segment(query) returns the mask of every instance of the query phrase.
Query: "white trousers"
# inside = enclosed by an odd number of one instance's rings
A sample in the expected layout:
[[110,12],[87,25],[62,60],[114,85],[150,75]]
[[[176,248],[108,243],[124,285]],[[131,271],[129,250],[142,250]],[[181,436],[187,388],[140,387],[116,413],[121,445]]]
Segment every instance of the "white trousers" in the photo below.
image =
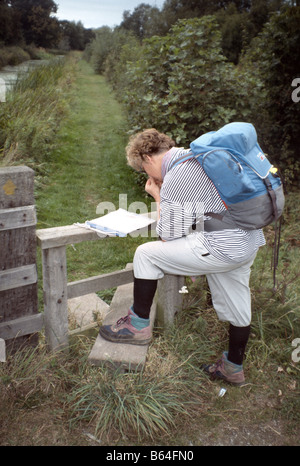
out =
[[211,255],[205,255],[209,251],[203,246],[200,235],[193,234],[176,240],[166,242],[160,241],[149,242],[139,246],[136,250],[133,263],[134,267],[134,277],[142,279],[161,279],[166,274],[189,276],[206,275],[212,298],[213,306],[220,320],[230,322],[233,326],[242,327],[250,325],[251,319],[251,295],[249,285],[251,266],[256,256],[256,252],[244,262],[232,264],[223,262]]

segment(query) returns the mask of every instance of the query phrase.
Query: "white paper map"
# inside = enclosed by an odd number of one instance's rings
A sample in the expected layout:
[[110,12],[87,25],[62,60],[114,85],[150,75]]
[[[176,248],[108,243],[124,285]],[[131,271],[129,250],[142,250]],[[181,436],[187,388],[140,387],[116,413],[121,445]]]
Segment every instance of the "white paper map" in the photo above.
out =
[[105,234],[111,236],[117,236],[124,237],[128,234],[132,232],[146,227],[155,221],[155,220],[145,215],[129,212],[121,208],[111,212],[106,215],[87,221],[83,224],[77,224],[77,225],[86,227],[90,229],[96,230],[97,232]]

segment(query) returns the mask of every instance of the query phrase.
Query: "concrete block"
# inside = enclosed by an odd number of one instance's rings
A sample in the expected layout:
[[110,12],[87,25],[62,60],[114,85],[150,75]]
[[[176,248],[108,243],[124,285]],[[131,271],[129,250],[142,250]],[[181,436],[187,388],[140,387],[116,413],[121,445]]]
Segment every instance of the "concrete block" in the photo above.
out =
[[96,293],[89,294],[74,298],[68,300],[68,311],[69,315],[70,323],[80,327],[85,327],[100,320],[103,321],[109,310],[109,305],[99,298]]
[[[88,359],[91,364],[99,366],[105,363],[113,368],[118,368],[122,370],[142,370],[145,364],[149,345],[143,345],[143,346],[109,342],[103,338],[98,334],[96,341]],[[118,319],[127,315],[129,307],[132,305],[133,295],[133,283],[131,283],[118,287],[115,294],[110,307],[110,311],[106,316],[104,320],[104,325],[109,325],[115,323]],[[150,316],[151,327],[153,328],[156,311],[156,304],[152,305]]]

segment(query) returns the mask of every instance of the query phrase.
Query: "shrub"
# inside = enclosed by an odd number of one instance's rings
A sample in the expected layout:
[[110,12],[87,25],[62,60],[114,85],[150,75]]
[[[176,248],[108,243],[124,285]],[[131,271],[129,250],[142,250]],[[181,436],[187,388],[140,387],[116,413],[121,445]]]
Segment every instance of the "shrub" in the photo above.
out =
[[30,55],[29,53],[18,46],[9,46],[11,47],[6,47],[0,48],[0,69],[5,66],[8,65],[13,66],[17,65],[22,62],[30,59]]
[[186,144],[203,132],[214,130],[231,121],[240,119],[251,120],[258,95],[262,88],[261,82],[241,70],[238,70],[226,60],[221,51],[221,37],[215,17],[207,16],[200,19],[184,20],[178,21],[166,37],[154,37],[144,42],[142,56],[140,60],[127,65],[127,80],[130,84],[124,94],[124,102],[128,115],[131,127],[136,130],[154,126],[161,131],[171,134],[178,144]]
[[112,48],[112,41],[113,31],[109,27],[105,26],[99,29],[98,29],[96,33],[96,37],[93,42],[91,47],[89,45],[86,55],[89,58],[95,72],[99,74],[103,74],[105,67],[105,61],[110,52]]
[[292,98],[293,87],[292,83],[295,78],[299,76],[299,47],[300,33],[299,29],[300,13],[300,7],[289,7],[273,15],[262,31],[252,42],[241,62],[241,66],[250,74],[259,76],[260,80],[264,83],[265,97],[258,102],[256,120],[265,146],[283,172],[288,180],[295,182],[299,176],[300,168],[298,153],[300,142],[299,130],[300,120],[300,103],[294,102]]

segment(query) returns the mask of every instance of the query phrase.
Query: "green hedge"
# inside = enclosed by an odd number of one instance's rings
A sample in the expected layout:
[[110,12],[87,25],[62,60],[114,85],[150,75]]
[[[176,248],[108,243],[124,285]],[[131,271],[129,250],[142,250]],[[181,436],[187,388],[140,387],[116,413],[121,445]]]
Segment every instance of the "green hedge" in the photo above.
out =
[[89,54],[96,71],[105,74],[126,111],[130,132],[135,132],[152,126],[172,136],[178,145],[185,146],[202,133],[217,129],[230,121],[247,121],[253,123],[257,130],[260,144],[271,160],[283,173],[287,182],[296,184],[299,178],[300,166],[298,159],[300,111],[300,104],[292,101],[292,81],[297,77],[299,56],[298,52],[300,7],[286,7],[279,13],[275,13],[258,36],[254,38],[237,65],[228,61],[222,50],[222,36],[216,16],[179,20],[164,37],[155,36],[140,43],[125,31],[103,29],[89,48]]

